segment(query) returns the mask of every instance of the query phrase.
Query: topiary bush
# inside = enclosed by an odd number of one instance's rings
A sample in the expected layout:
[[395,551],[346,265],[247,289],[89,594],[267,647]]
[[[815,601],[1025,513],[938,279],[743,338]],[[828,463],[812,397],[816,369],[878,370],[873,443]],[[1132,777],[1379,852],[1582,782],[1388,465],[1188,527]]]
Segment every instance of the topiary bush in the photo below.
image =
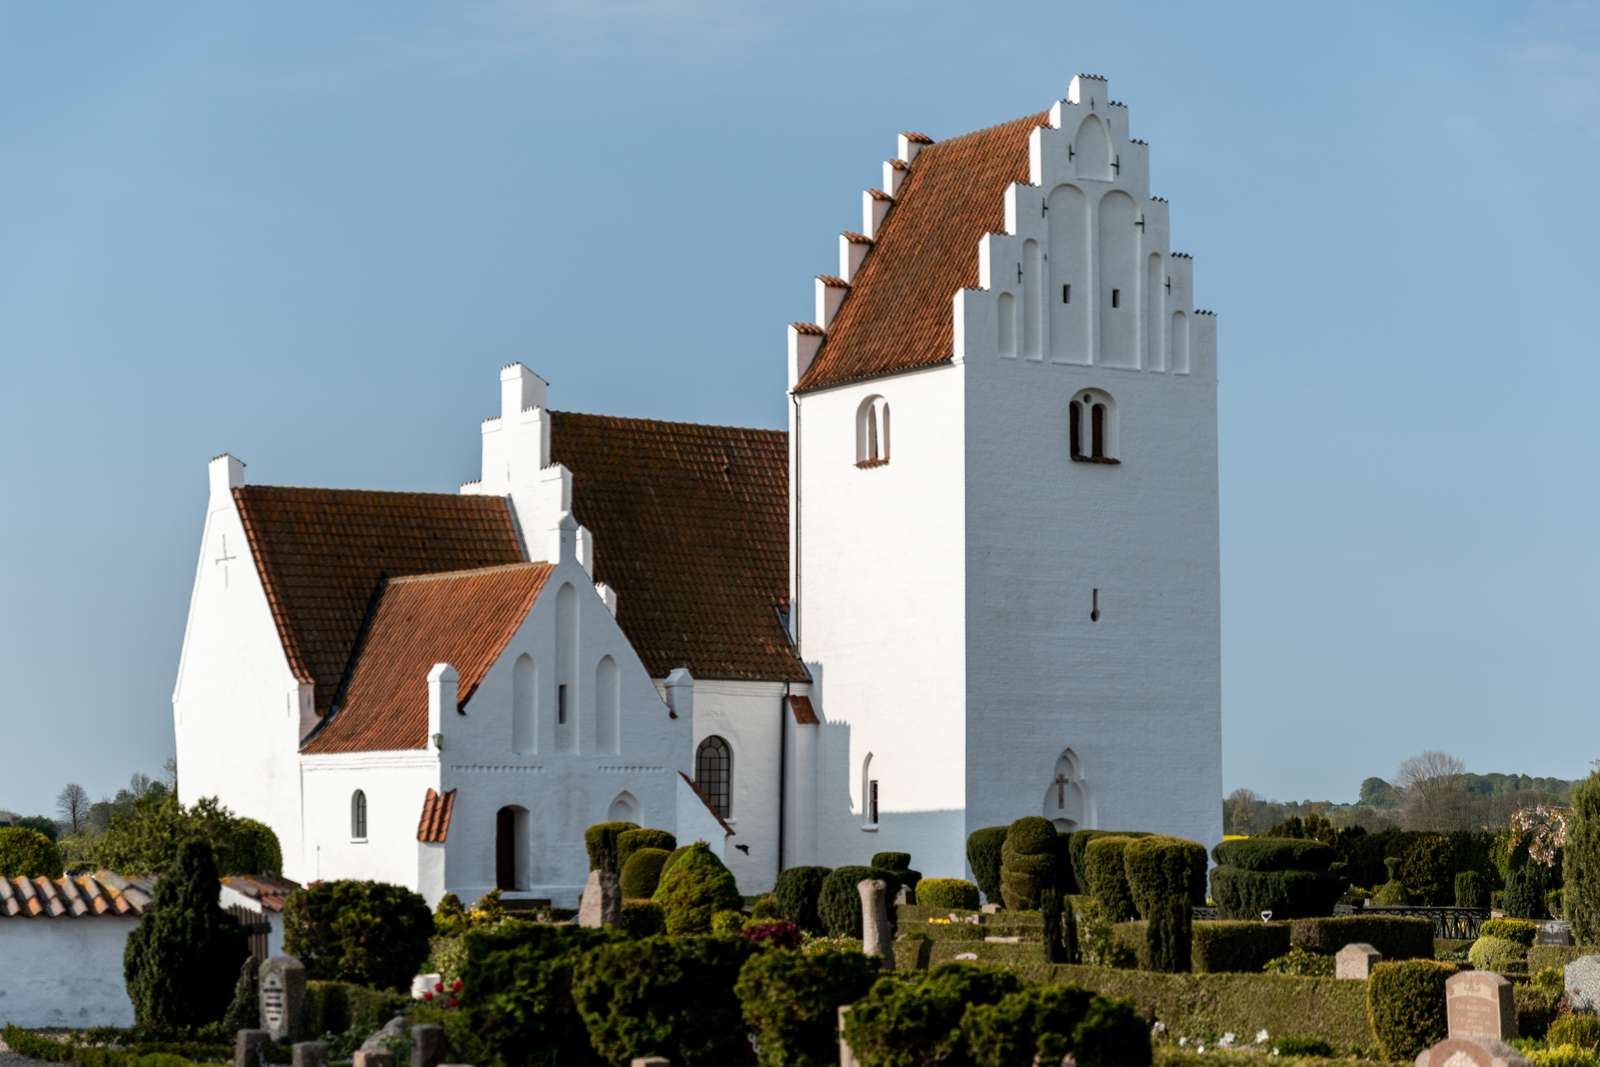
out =
[[314,882],[289,894],[283,909],[284,951],[305,963],[307,978],[348,982],[379,989],[406,989],[429,953],[434,919],[421,895],[401,886],[362,880]]
[[0,827],[0,877],[59,877],[63,872],[64,866],[59,848],[50,838],[34,829],[12,825],[12,827]]
[[1480,936],[1487,937],[1501,938],[1513,941],[1524,947],[1531,946],[1535,941],[1539,927],[1539,923],[1526,919],[1503,918],[1485,920],[1480,927]]
[[[1153,835],[1148,837],[1129,839],[1122,850],[1126,882],[1135,908],[1140,916],[1147,919],[1171,897],[1180,896],[1192,905],[1204,904],[1206,896],[1208,858],[1206,848],[1199,843],[1175,837]],[[1086,860],[1093,850],[1092,846],[1086,851]]]
[[1285,955],[1290,949],[1290,928],[1287,924],[1223,920],[1195,922],[1192,927],[1192,969],[1198,972],[1260,972],[1268,961]]
[[1007,910],[1028,910],[1037,908],[1041,890],[1056,885],[1057,850],[1055,827],[1047,820],[1037,815],[1020,819],[1010,825],[1002,848],[1001,877],[1001,894]]
[[1139,1014],[1132,1000],[1120,998],[1095,997],[1086,1016],[1076,1028],[1073,1039],[1074,1059],[1078,1067],[1151,1067],[1153,1056],[1149,1022]]
[[1080,830],[1066,835],[1065,858],[1070,868],[1070,875],[1064,873],[1058,880],[1064,883],[1070,880],[1078,893],[1088,893],[1085,864],[1086,850],[1089,843],[1099,837],[1112,836],[1135,838],[1143,838],[1151,835],[1143,832],[1103,830]]
[[952,962],[922,974],[879,978],[864,997],[857,1000],[846,1017],[845,1036],[861,1067],[924,1067],[929,1064],[968,1064],[960,1023],[970,1005],[992,1004],[1022,988],[1022,980],[1010,972]]
[[1155,907],[1147,918],[1146,937],[1146,959],[1149,970],[1165,973],[1188,973],[1191,968],[1193,906],[1185,895],[1169,896],[1164,905]]
[[1591,775],[1574,788],[1567,823],[1566,843],[1563,850],[1564,892],[1562,903],[1563,915],[1572,927],[1575,943],[1582,945],[1600,944],[1600,773]]
[[665,915],[661,906],[652,900],[644,899],[624,899],[621,914],[621,929],[631,937],[638,938],[658,935],[665,932]]
[[710,933],[713,914],[725,910],[741,910],[743,903],[734,877],[705,842],[698,842],[685,850],[675,862],[668,860],[652,899],[662,906],[667,933],[676,936]]
[[794,951],[780,950],[755,953],[742,967],[735,989],[744,1020],[759,1046],[757,1061],[763,1067],[831,1067],[838,1062],[838,1009],[865,996],[880,973],[880,962],[855,951],[829,950],[806,955]]
[[830,872],[829,868],[818,866],[801,866],[787,869],[779,873],[775,883],[774,892],[780,914],[803,930],[812,933],[822,933],[824,928],[818,909],[818,900],[823,882]]
[[1521,919],[1540,920],[1545,917],[1545,897],[1547,889],[1547,876],[1545,868],[1530,860],[1519,866],[1514,866],[1507,874],[1505,883],[1504,910],[1508,916]]
[[599,1067],[602,1061],[596,1056],[573,998],[573,973],[577,960],[601,946],[617,942],[626,936],[617,930],[536,923],[513,923],[494,928],[472,931],[466,935],[466,961],[462,969],[464,1012],[473,1031],[492,1047],[500,1063],[540,1067]]
[[1481,936],[1471,946],[1468,957],[1474,969],[1503,974],[1524,972],[1526,968],[1527,956],[1527,947],[1516,941],[1501,937]]
[[639,828],[621,831],[616,837],[617,871],[625,870],[628,860],[641,849],[659,849],[669,853],[678,846],[675,836],[668,831],[651,828]]
[[973,874],[973,879],[987,902],[999,902],[1001,898],[1001,855],[1008,829],[1005,825],[978,829],[968,836],[966,850],[968,865]]
[[911,853],[886,851],[873,854],[869,865],[875,868],[900,872],[910,871]]
[[311,980],[306,983],[305,997],[302,1006],[306,1032],[313,1034],[342,1034],[353,1029],[368,1033],[381,1027],[410,1003],[409,995],[372,989],[351,983]]
[[636,823],[622,821],[612,821],[591,825],[583,832],[590,870],[603,869],[616,874],[620,868],[620,835],[625,832],[640,829]]
[[1299,947],[1294,947],[1287,954],[1267,962],[1263,969],[1265,973],[1303,977],[1333,977],[1335,973],[1335,958]]
[[652,897],[660,882],[663,868],[670,853],[665,848],[645,847],[632,851],[622,868],[619,883],[623,899],[646,899]]
[[[860,938],[862,934],[860,882],[869,879],[885,880],[890,900],[895,896],[898,886],[897,873],[877,868],[858,866],[846,866],[835,869],[824,878],[819,892],[817,909],[824,928],[831,936]],[[890,907],[891,922],[894,917],[895,909]]]
[[221,1021],[231,1002],[240,968],[249,952],[245,932],[219,905],[219,878],[209,845],[191,839],[181,846],[175,863],[157,884],[153,904],[127,938],[124,953],[124,979],[138,1025],[163,1029],[189,1028]]
[[1546,1035],[1546,1041],[1551,1046],[1571,1045],[1577,1048],[1591,1050],[1600,1049],[1600,1016],[1592,1014],[1571,1013],[1560,1016],[1551,1023]]
[[1454,877],[1454,902],[1456,907],[1479,908],[1488,908],[1490,887],[1480,871],[1459,871]]
[[1070,986],[1034,986],[1005,996],[995,1003],[972,1005],[962,1016],[960,1026],[966,1053],[977,1067],[1015,1067],[1020,1064],[1046,1063],[1057,1064],[1071,1051],[1077,1028],[1087,1015],[1094,997],[1089,991]]
[[1108,921],[1117,922],[1132,921],[1139,914],[1134,902],[1126,872],[1125,851],[1134,839],[1117,835],[1110,835],[1097,838],[1089,842],[1085,851],[1085,887],[1101,906],[1102,912]]
[[1447,1032],[1445,983],[1456,971],[1455,965],[1423,960],[1380,962],[1372,970],[1367,986],[1368,1018],[1374,1036],[1386,1059],[1410,1062],[1423,1050],[1443,1040]]
[[1371,914],[1296,919],[1291,922],[1291,945],[1331,956],[1348,944],[1359,943],[1371,944],[1386,959],[1433,958],[1435,949],[1432,920],[1423,917]]
[[1396,870],[1396,877],[1405,887],[1413,902],[1428,906],[1444,906],[1452,903],[1454,892],[1455,849],[1449,837],[1442,834],[1419,834],[1412,839],[1400,855]]
[[1409,895],[1402,883],[1397,880],[1391,880],[1381,885],[1372,895],[1371,900],[1374,906],[1395,907],[1402,907],[1411,904]]
[[1305,839],[1260,837],[1223,841],[1214,848],[1213,854],[1219,866],[1258,871],[1304,870],[1311,871],[1326,871],[1337,858],[1337,854],[1331,846],[1314,840]]
[[680,1067],[720,1067],[753,1062],[735,989],[741,970],[756,948],[740,938],[675,936],[614,943],[595,948],[577,959],[572,970],[572,996],[594,1049],[605,1063],[626,1063],[638,1057],[663,1056]]
[[917,901],[919,905],[941,909],[976,910],[980,907],[978,887],[971,882],[962,879],[946,878],[923,879],[917,886]]

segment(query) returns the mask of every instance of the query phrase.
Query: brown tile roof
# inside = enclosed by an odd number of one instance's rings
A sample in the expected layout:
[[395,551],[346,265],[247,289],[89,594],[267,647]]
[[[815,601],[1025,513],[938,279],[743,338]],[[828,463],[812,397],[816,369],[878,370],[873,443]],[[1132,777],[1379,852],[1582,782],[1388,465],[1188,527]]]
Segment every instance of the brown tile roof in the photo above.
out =
[[820,723],[809,696],[799,695],[792,695],[787,698],[790,709],[796,723],[800,725],[816,725]]
[[278,875],[228,875],[221,878],[222,884],[260,903],[264,911],[281,912],[285,901],[290,894],[301,887],[299,883]]
[[554,567],[547,563],[519,563],[473,570],[392,579],[384,583],[357,651],[337,707],[307,739],[302,751],[316,753],[419,749],[427,747],[428,706],[427,675],[435,663],[448,662],[458,671],[458,707],[465,707],[477,687],[526,616]]
[[695,781],[683,772],[679,771],[680,777],[684,780],[724,831],[726,835],[735,836],[736,832],[732,827],[722,816],[718,814],[708,798]]
[[798,681],[808,678],[776,613],[788,593],[788,436],[783,432],[553,412],[552,458],[573,471],[573,513],[594,534],[596,578],[619,592],[618,621],[651,674],[659,679],[681,665],[702,679]]
[[417,834],[417,840],[422,843],[444,843],[447,839],[457,790],[453,789],[448,790],[442,795],[430,787],[426,792]]
[[952,297],[958,290],[978,286],[978,244],[984,235],[1004,228],[1004,192],[1011,183],[1029,179],[1028,141],[1032,130],[1048,121],[1048,113],[1041,113],[930,145],[918,152],[868,253],[797,391],[804,391],[947,362],[953,355]]
[[70,918],[105,915],[140,917],[151,906],[154,893],[154,878],[127,878],[102,870],[94,873],[50,878],[0,877],[0,917],[41,918]]
[[320,716],[329,710],[379,580],[523,561],[507,501],[500,497],[426,493],[241,486],[233,492],[292,672],[303,682],[315,682],[315,705]]

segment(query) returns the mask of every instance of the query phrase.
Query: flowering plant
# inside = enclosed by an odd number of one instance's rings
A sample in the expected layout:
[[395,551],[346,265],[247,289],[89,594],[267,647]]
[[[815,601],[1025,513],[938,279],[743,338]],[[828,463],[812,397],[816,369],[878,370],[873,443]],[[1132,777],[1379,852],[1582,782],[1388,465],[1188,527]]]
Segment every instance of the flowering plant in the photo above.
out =
[[774,947],[796,949],[800,947],[803,939],[801,932],[795,923],[785,920],[749,923],[738,932],[738,936],[760,945],[769,945]]
[[431,1003],[438,999],[443,999],[443,1006],[447,1009],[456,1009],[460,1007],[460,996],[463,986],[462,981],[458,978],[447,987],[443,981],[436,982],[432,990],[424,991],[422,1000]]
[[1511,828],[1516,839],[1526,844],[1530,858],[1542,866],[1551,868],[1555,864],[1558,850],[1565,846],[1570,809],[1553,805],[1539,804],[1529,808],[1519,809],[1511,815]]

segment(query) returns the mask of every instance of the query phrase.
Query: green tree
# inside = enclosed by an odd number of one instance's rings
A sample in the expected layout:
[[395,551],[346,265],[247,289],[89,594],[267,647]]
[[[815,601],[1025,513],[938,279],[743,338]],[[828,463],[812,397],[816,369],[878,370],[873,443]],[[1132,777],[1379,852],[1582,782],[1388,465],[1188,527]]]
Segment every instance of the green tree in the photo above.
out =
[[219,875],[209,846],[194,839],[183,842],[175,862],[157,885],[154,904],[127,939],[124,957],[124,977],[139,1025],[166,1029],[189,1028],[219,1021],[229,1006],[247,949],[246,936],[235,920],[223,912],[218,902]]
[[1600,772],[1591,775],[1574,789],[1568,822],[1563,864],[1565,875],[1562,905],[1563,913],[1572,926],[1575,941],[1582,946],[1600,943]]
[[43,815],[21,816],[15,822],[15,826],[34,830],[43,835],[53,842],[59,841],[60,833],[60,826],[53,820]]
[[191,807],[185,809],[173,794],[156,782],[119,813],[113,814],[104,833],[83,843],[79,855],[83,863],[127,874],[163,874],[186,840],[199,839],[211,845],[217,868],[224,874],[276,874],[281,872],[281,851],[274,833],[262,823],[235,815],[213,798],[202,798]]
[[55,877],[61,875],[64,868],[60,852],[54,842],[37,830],[22,826],[0,827],[0,876],[15,877]]

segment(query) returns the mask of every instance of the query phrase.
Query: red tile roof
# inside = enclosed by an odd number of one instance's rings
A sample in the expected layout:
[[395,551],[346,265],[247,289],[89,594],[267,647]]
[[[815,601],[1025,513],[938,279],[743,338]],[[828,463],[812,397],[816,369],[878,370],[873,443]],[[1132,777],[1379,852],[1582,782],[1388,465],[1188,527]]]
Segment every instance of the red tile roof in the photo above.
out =
[[574,516],[594,533],[595,577],[619,592],[618,621],[652,676],[659,678],[682,666],[701,679],[799,681],[808,677],[776,612],[788,599],[788,452],[785,432],[553,412],[552,458],[572,470]]
[[427,674],[436,663],[449,662],[459,674],[457,705],[463,709],[528,612],[553,569],[549,563],[520,563],[474,570],[392,579],[383,585],[337,706],[303,745],[303,752],[316,753],[418,749],[427,747],[428,708]]
[[809,696],[799,695],[792,695],[787,698],[790,709],[796,723],[800,725],[819,725],[819,720]]
[[417,834],[417,840],[422,843],[444,843],[447,839],[457,790],[453,789],[448,790],[442,795],[430,787],[426,792]]
[[127,878],[102,870],[94,873],[59,877],[54,879],[43,877],[0,877],[0,917],[41,918],[70,918],[105,915],[141,917],[154,901],[154,878]]
[[302,886],[298,883],[278,875],[228,875],[221,878],[222,884],[258,902],[265,911],[281,912],[288,895]]
[[954,355],[952,299],[957,290],[978,286],[978,243],[984,235],[1004,228],[1004,191],[1011,184],[1029,179],[1028,141],[1032,130],[1048,121],[1048,113],[1041,113],[930,145],[917,154],[874,241],[813,362],[796,387],[800,392],[947,362]]
[[717,812],[709,799],[694,780],[684,772],[679,771],[680,776],[700,800],[707,810],[723,829],[726,835],[735,836],[736,832],[728,822]]
[[242,486],[233,492],[290,666],[298,680],[315,683],[315,707],[320,716],[328,711],[380,579],[522,562],[523,557],[505,498],[425,493]]

